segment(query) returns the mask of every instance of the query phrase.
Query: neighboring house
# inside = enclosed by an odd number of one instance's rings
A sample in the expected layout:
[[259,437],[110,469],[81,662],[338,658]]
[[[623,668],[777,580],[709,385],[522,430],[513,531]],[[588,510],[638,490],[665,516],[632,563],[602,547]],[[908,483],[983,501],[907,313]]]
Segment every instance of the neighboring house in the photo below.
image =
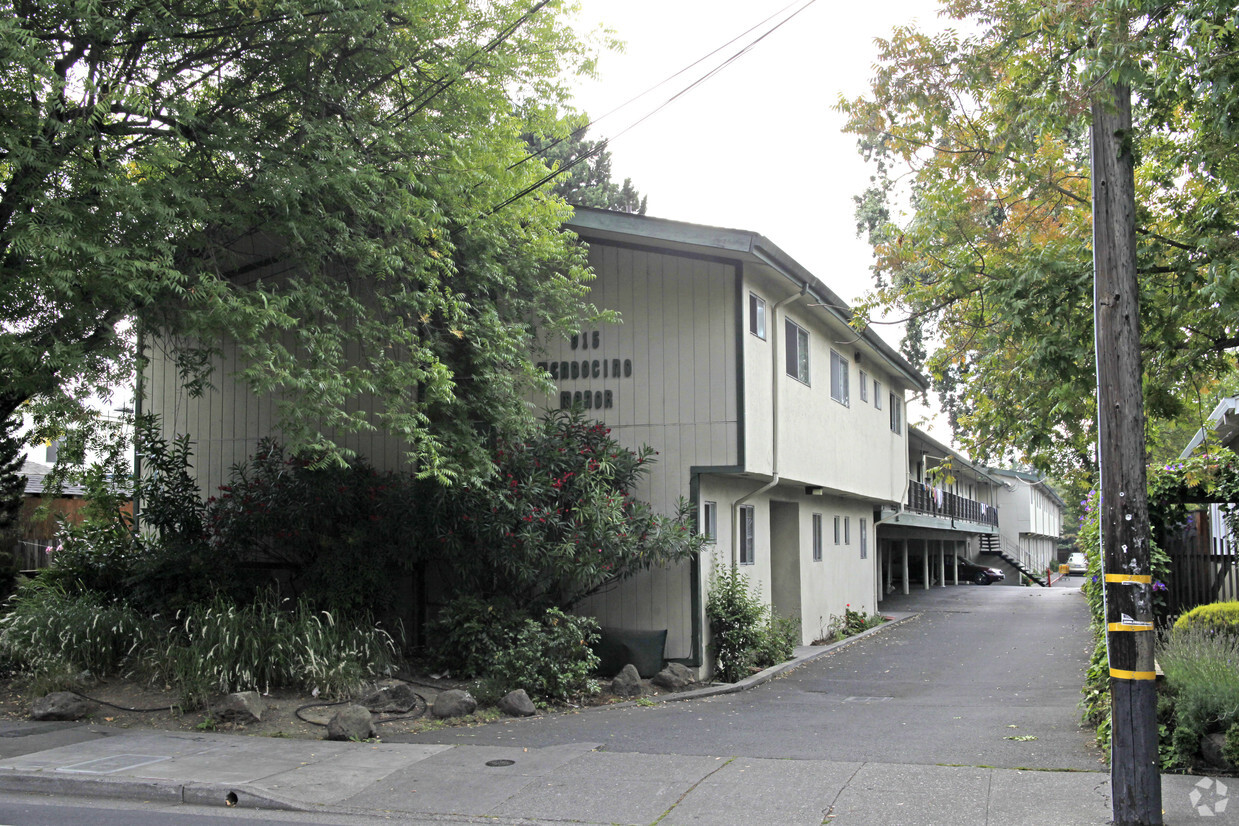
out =
[[883,592],[889,593],[899,584],[907,595],[910,581],[918,581],[927,589],[934,581],[941,585],[960,582],[957,560],[977,558],[983,540],[997,536],[999,529],[999,510],[996,504],[996,491],[1004,484],[962,455],[918,428],[909,427],[906,494],[899,502],[881,512],[877,533],[880,543]]
[[[1181,460],[1187,458],[1209,445],[1226,448],[1239,453],[1239,396],[1231,396],[1221,400],[1210,415],[1206,423],[1193,437],[1180,455]],[[1224,516],[1236,507],[1236,503],[1213,503],[1208,506],[1209,538],[1212,555],[1234,554],[1237,548],[1236,537]]]
[[981,552],[998,556],[1013,567],[1031,578],[1045,580],[1047,569],[1057,568],[1057,549],[1062,533],[1062,514],[1065,503],[1041,477],[1032,473],[1013,470],[988,469],[986,473],[1004,483],[997,491],[996,501],[1002,513],[999,537],[982,541]]
[[[691,502],[712,552],[676,569],[648,571],[578,606],[610,627],[668,631],[666,656],[698,668],[706,663],[705,601],[712,564],[737,564],[747,572],[762,598],[779,614],[800,619],[804,643],[818,637],[833,614],[876,611],[879,594],[878,514],[899,511],[907,496],[910,444],[904,398],[928,388],[928,381],[873,331],[858,332],[849,325],[853,312],[827,286],[764,237],[753,233],[579,207],[569,225],[587,244],[595,275],[589,300],[622,315],[622,323],[590,327],[569,340],[552,340],[537,357],[558,386],[555,395],[530,400],[542,408],[579,405],[630,447],[646,442],[661,453],[639,495],[661,512],[672,513],[681,498]],[[154,347],[148,376],[148,409],[160,415],[166,432],[192,434],[199,487],[207,492],[222,483],[228,467],[249,455],[274,420],[274,400],[256,398],[231,377],[241,366],[227,353],[209,391],[195,399],[180,389],[176,365]],[[380,433],[345,442],[381,469],[403,459],[400,446]],[[276,265],[255,248],[255,278]]]
[[[75,485],[65,485],[56,497],[49,499],[45,496],[44,479],[53,469],[49,466],[26,459],[20,473],[26,477],[25,491],[18,527],[17,545],[13,551],[18,570],[32,570],[49,566],[50,557],[46,550],[52,546],[56,531],[62,518],[72,522],[80,519],[79,512],[84,505],[84,489]],[[40,518],[37,512],[46,504],[47,514]],[[48,447],[48,453],[54,462],[54,447]]]

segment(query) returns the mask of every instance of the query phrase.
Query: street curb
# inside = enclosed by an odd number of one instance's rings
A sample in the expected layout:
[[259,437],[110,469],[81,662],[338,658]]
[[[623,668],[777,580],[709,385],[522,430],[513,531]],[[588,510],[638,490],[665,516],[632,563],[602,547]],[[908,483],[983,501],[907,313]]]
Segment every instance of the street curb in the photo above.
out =
[[8,771],[0,773],[0,792],[138,800],[163,803],[181,803],[206,806],[234,807],[302,812],[321,811],[321,807],[312,807],[248,789],[243,785],[233,786],[195,782],[185,783],[155,779],[143,780],[124,778],[70,776],[43,772],[25,772]]
[[710,685],[696,690],[662,695],[651,695],[624,702],[582,708],[581,711],[593,711],[688,700],[731,694],[747,690],[765,683],[808,662],[818,659],[866,638],[920,617],[921,613],[892,613],[882,615],[890,617],[887,622],[841,641],[822,646],[797,646],[795,650],[799,653],[792,659],[771,667],[735,683]]

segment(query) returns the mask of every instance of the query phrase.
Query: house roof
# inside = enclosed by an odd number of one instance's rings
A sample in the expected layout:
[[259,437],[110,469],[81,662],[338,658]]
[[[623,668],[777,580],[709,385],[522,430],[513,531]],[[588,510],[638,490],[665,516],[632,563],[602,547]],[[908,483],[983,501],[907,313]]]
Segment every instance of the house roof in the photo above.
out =
[[[42,496],[44,491],[44,478],[52,472],[52,467],[26,459],[19,474],[26,476],[25,494],[32,496]],[[61,495],[68,497],[85,495],[85,489],[80,486],[66,483],[61,490]]]
[[[587,241],[591,239],[632,243],[636,239],[668,249],[702,254],[765,265],[783,276],[797,288],[805,290],[814,306],[845,324],[850,324],[853,317],[851,308],[819,279],[764,236],[750,231],[717,227],[592,208],[576,207],[574,216],[566,226]],[[929,390],[929,381],[870,327],[859,333],[859,337],[896,373],[902,376],[918,391]]]
[[1044,477],[1034,473],[1009,469],[1002,469],[988,468],[987,472],[993,476],[1008,477],[1040,489],[1061,507],[1065,507],[1065,501],[1044,481]]
[[1216,443],[1223,447],[1231,447],[1239,432],[1239,396],[1231,396],[1221,400],[1210,415],[1207,423],[1196,432],[1180,455],[1180,459],[1187,458],[1208,439],[1210,430],[1214,433]]

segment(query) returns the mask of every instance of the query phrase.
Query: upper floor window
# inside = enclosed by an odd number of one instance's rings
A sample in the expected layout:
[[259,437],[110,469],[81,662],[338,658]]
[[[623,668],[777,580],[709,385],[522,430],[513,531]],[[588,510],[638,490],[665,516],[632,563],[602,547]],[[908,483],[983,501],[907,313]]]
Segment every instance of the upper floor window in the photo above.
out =
[[868,375],[864,370],[859,371],[858,388],[859,386],[860,399],[862,403],[867,403],[869,399],[868,394]]
[[717,503],[712,501],[703,502],[702,515],[701,534],[705,537],[705,541],[709,543],[715,543],[717,536]]
[[873,391],[875,408],[881,410],[883,405],[882,400],[882,385],[876,378],[873,383]]
[[890,427],[893,433],[900,434],[902,431],[902,404],[900,399],[892,392],[889,397],[890,405]]
[[848,363],[845,357],[832,350],[831,355],[831,395],[833,399],[845,405],[849,405],[848,370]]
[[752,334],[763,340],[766,340],[766,304],[765,300],[754,294],[750,293],[749,304],[749,329]]
[[785,324],[786,344],[786,366],[787,374],[806,384],[809,384],[809,335],[807,331],[788,319]]

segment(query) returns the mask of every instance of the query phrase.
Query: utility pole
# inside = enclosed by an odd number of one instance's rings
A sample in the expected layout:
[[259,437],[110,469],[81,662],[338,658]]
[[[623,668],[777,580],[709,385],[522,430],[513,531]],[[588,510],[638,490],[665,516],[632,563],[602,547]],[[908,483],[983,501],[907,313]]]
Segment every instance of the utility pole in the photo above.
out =
[[1095,330],[1101,495],[1101,536],[1111,695],[1111,774],[1113,823],[1119,826],[1151,826],[1162,823],[1155,680],[1150,533],[1147,502],[1139,318],[1139,297],[1136,265],[1134,175],[1130,89],[1125,83],[1107,87],[1092,100],[1092,162]]

